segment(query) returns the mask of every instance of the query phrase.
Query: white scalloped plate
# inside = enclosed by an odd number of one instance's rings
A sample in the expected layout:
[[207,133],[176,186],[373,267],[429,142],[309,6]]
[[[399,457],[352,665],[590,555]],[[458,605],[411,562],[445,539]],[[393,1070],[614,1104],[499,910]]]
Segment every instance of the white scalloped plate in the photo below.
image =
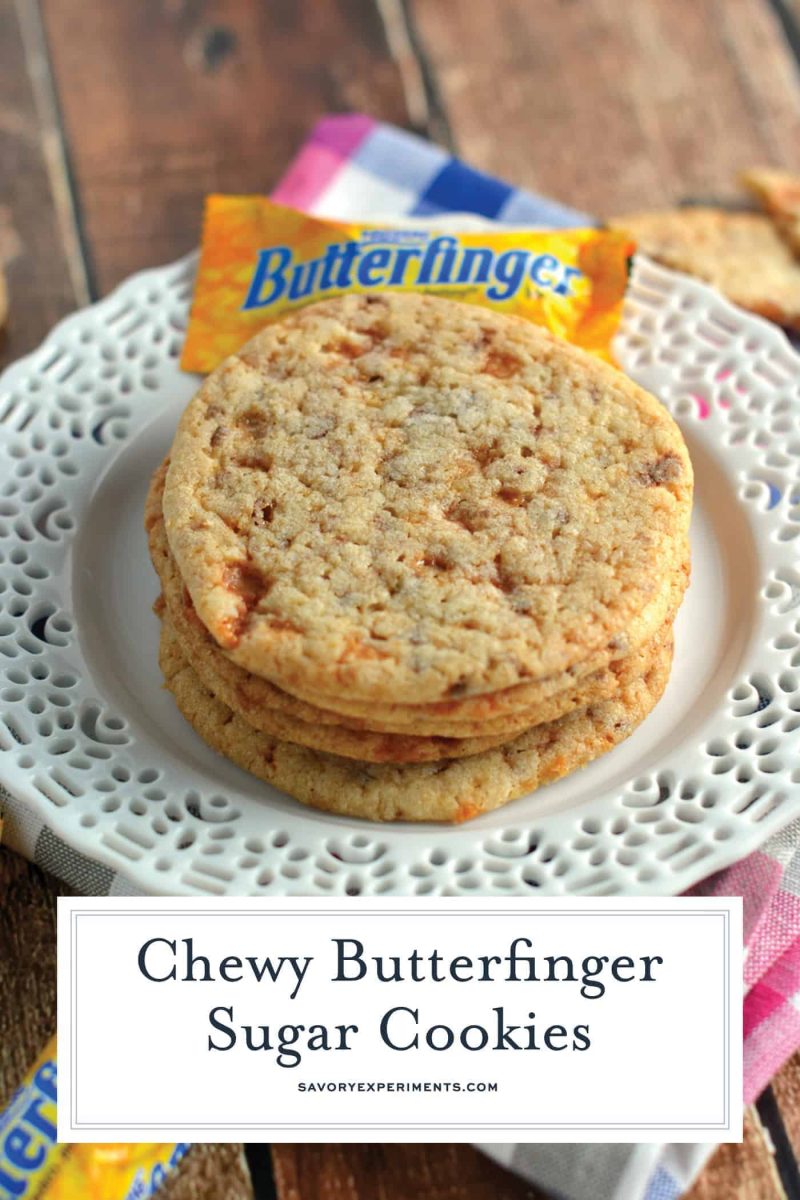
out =
[[260,783],[210,751],[187,726],[160,685],[153,601],[157,590],[142,531],[142,508],[148,477],[170,443],[178,415],[197,384],[177,367],[195,263],[191,260],[133,277],[106,300],[62,322],[36,353],[7,370],[0,384],[0,780],[74,848],[113,867],[141,889],[160,893],[455,894],[477,889],[490,893],[676,893],[754,849],[800,810],[800,361],[780,331],[731,307],[708,288],[642,260],[635,267],[617,352],[628,374],[659,395],[683,426],[697,472],[692,584],[678,620],[676,662],[666,696],[635,736],[586,769],[463,826],[383,826],[317,813]]

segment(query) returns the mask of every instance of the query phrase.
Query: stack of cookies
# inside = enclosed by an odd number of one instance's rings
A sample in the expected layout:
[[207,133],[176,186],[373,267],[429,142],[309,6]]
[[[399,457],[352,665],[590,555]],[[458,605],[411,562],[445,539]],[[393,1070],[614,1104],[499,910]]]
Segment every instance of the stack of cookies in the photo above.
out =
[[478,307],[420,295],[376,292],[311,305],[267,328],[207,379],[182,416],[169,457],[152,480],[146,519],[152,557],[161,582],[161,669],[180,710],[205,741],[240,766],[310,806],[380,820],[463,820],[496,807],[587,763],[628,736],[659,700],[670,672],[673,621],[687,583],[692,470],[680,432],[660,403],[614,369],[523,320]]

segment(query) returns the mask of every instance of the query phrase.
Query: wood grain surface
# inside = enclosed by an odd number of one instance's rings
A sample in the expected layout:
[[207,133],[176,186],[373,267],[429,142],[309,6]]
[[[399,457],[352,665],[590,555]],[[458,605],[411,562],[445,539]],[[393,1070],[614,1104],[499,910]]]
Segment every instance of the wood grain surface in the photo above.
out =
[[86,299],[77,289],[71,276],[66,246],[68,235],[54,200],[54,179],[58,174],[44,117],[37,106],[34,74],[41,65],[33,48],[27,51],[15,6],[10,0],[2,0],[0,7],[0,266],[6,272],[11,306],[8,328],[0,331],[0,367],[34,348],[57,319]]
[[[42,5],[93,285],[100,295],[137,268],[164,263],[198,244],[202,196],[211,191],[265,192],[273,186],[315,119],[325,110],[369,109],[394,122],[407,122],[401,73],[390,57],[380,14],[371,0],[271,0],[267,5],[246,0],[135,2],[88,4],[83,0],[45,0]],[[115,68],[97,73],[92,64],[113,63]]]
[[477,1200],[484,1197],[494,1197],[500,1200],[542,1200],[544,1195],[512,1174],[497,1167],[484,1155],[468,1146],[445,1144],[435,1146],[417,1145],[298,1145],[273,1147],[276,1186],[280,1200],[309,1200],[313,1197],[340,1200],[407,1200],[434,1197],[438,1200]]
[[614,0],[507,0],[490,4],[410,0],[409,7],[453,142],[465,158],[517,184],[547,193],[576,207],[605,216],[643,208],[669,206],[687,196],[733,195],[738,172],[753,163],[797,164],[800,139],[797,63],[772,6],[765,0],[655,0],[629,4]]
[[[10,326],[0,337],[0,367],[35,346],[58,317],[108,290],[133,270],[172,260],[197,243],[203,195],[210,191],[269,191],[317,117],[328,111],[360,110],[430,135],[476,165],[592,212],[607,214],[698,199],[735,197],[737,172],[758,162],[800,168],[800,0],[380,0],[120,0],[98,5],[81,0],[0,0],[0,264],[6,264],[11,302]],[[265,1148],[251,1148],[262,1200],[477,1200],[481,1197],[540,1200],[540,1194],[466,1146],[274,1146],[274,1180]],[[0,1104],[54,1029],[54,901],[60,885],[0,848]],[[721,1147],[690,1193],[691,1200],[794,1200],[800,1196],[800,1060],[798,1055],[779,1075],[757,1110],[748,1111],[743,1145]],[[251,1192],[237,1147],[195,1147],[167,1200],[244,1200]]]

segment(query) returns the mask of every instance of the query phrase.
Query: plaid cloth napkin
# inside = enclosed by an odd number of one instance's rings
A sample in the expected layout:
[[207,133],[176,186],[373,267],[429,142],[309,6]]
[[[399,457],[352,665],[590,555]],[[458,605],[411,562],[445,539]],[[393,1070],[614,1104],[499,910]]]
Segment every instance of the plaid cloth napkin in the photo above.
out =
[[[523,191],[472,169],[421,139],[362,115],[330,116],[320,121],[273,194],[276,200],[321,215],[351,219],[434,214],[452,211],[471,212],[509,223],[567,227],[592,222],[585,214]],[[754,1100],[782,1064],[800,1045],[800,822],[795,822],[754,854],[694,889],[699,895],[742,895],[744,899],[745,958],[744,1057],[745,1103]],[[714,1147],[707,1145],[518,1145],[481,1145],[496,1160],[563,1200],[674,1200],[690,1185]],[[0,810],[4,817],[4,843],[86,895],[136,895],[140,892],[124,875],[75,851],[26,805],[0,788]]]

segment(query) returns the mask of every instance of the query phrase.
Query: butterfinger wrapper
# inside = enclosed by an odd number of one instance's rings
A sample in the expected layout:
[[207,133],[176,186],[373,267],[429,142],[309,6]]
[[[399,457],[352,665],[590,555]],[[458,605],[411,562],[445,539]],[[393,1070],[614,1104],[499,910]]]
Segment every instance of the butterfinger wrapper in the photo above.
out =
[[611,343],[620,320],[633,244],[625,233],[592,228],[550,231],[495,227],[457,231],[399,222],[393,226],[324,220],[275,203],[263,197],[211,195],[206,202],[201,256],[181,366],[188,371],[208,373],[267,324],[306,304],[338,295],[379,291],[420,291],[526,318],[590,352],[611,361]]

